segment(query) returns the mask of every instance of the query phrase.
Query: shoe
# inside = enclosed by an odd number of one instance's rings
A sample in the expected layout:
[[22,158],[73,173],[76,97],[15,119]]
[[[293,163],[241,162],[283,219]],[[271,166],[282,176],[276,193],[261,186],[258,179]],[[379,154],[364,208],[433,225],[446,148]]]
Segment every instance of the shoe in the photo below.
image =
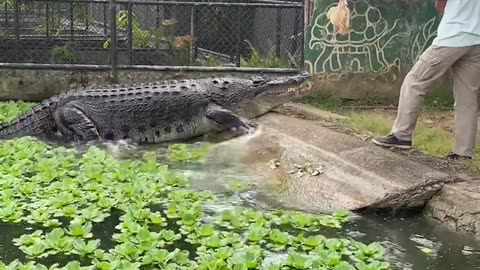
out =
[[397,138],[392,134],[389,135],[385,137],[374,138],[373,141],[374,144],[385,147],[393,147],[401,149],[410,149],[412,146],[412,142],[410,141],[401,140]]
[[464,159],[470,160],[473,158],[469,156],[464,156],[453,153],[450,154],[445,157],[450,160],[466,160]]

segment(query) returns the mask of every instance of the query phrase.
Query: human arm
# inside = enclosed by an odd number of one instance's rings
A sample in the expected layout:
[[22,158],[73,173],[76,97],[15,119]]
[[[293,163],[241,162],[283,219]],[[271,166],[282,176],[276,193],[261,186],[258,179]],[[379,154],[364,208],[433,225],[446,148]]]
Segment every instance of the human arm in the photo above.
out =
[[435,7],[437,11],[438,14],[443,14],[444,12],[445,7],[447,2],[447,0],[435,0]]

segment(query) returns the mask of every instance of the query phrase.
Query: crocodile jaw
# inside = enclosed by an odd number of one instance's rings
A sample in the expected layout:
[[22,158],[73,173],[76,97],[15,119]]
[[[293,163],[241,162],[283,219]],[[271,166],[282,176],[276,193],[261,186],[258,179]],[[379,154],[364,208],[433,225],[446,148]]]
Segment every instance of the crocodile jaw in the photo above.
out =
[[304,73],[296,76],[282,77],[269,82],[261,88],[263,88],[253,98],[238,109],[238,113],[243,116],[249,118],[258,117],[283,104],[298,98],[302,97],[312,89],[312,84],[309,80],[309,76]]

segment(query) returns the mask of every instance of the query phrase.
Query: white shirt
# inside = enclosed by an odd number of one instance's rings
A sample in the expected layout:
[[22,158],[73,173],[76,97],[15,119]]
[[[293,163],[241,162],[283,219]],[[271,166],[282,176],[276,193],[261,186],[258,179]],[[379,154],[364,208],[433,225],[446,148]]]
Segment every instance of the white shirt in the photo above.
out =
[[448,0],[445,9],[444,13],[439,26],[436,39],[433,41],[433,45],[447,47],[460,47],[471,46],[480,44],[480,0]]

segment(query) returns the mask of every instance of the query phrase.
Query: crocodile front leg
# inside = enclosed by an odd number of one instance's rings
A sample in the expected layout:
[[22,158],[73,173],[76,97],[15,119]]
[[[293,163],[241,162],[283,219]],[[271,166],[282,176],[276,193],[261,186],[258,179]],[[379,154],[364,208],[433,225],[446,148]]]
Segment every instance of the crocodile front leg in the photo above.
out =
[[69,140],[80,141],[93,141],[101,138],[92,120],[81,110],[73,104],[67,104],[57,109],[57,110],[54,114],[54,118],[58,127],[59,131],[64,135],[65,139]]
[[257,124],[251,121],[241,118],[235,114],[231,111],[221,107],[217,105],[211,105],[207,110],[206,117],[210,120],[220,125],[233,131],[234,135],[240,136],[245,134],[254,132],[257,126]]

